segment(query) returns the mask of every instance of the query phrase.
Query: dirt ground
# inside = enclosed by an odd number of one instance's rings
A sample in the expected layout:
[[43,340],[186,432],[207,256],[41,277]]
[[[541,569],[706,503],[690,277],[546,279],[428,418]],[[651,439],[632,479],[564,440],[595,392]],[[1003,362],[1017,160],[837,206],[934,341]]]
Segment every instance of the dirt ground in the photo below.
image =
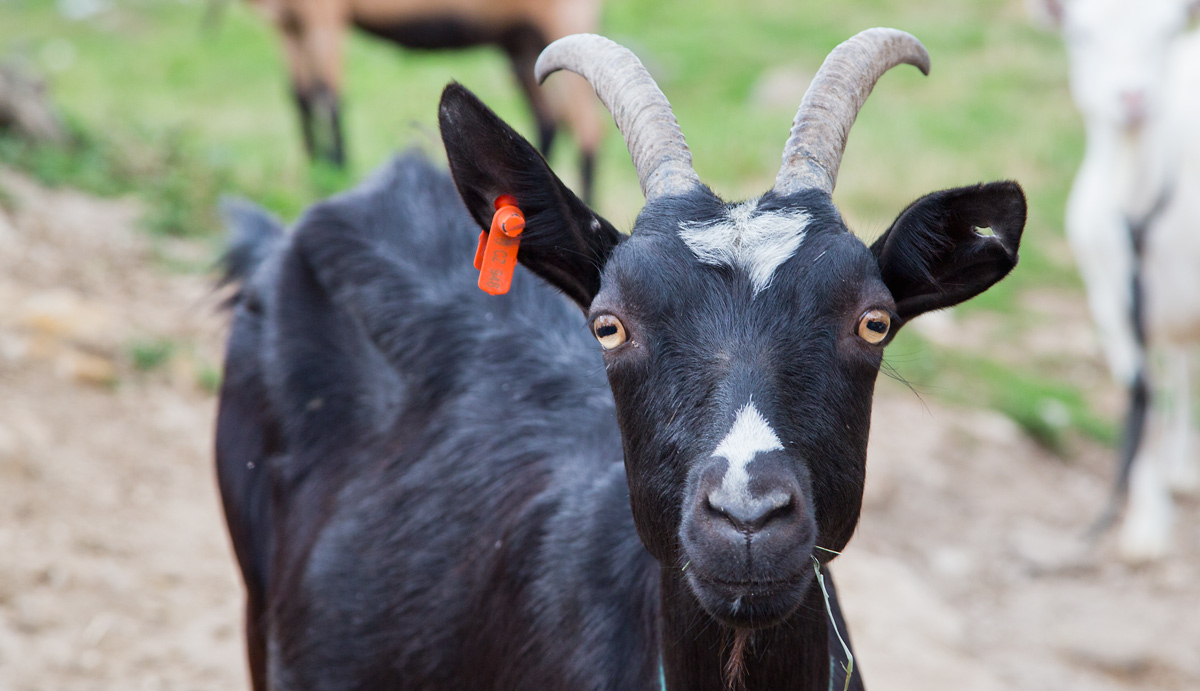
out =
[[[0,549],[0,691],[120,689],[246,689],[240,627],[241,592],[220,514],[211,465],[214,398],[210,390],[224,326],[206,276],[166,268],[206,257],[205,250],[185,243],[152,244],[135,229],[138,205],[43,189],[18,174],[0,170]],[[1078,538],[1107,495],[1110,452],[1078,441],[1068,462],[1047,454],[1000,414],[924,402],[891,380],[881,380],[876,405],[865,507],[859,534],[834,565],[861,666],[872,689],[1193,690],[1200,686],[1200,505],[1187,501],[1179,511],[1176,555],[1152,567],[1132,568],[1114,562],[1111,538],[1091,550]],[[171,343],[170,357],[156,367],[137,355],[139,344]],[[1080,298],[1057,296],[1071,303],[1082,314]]]

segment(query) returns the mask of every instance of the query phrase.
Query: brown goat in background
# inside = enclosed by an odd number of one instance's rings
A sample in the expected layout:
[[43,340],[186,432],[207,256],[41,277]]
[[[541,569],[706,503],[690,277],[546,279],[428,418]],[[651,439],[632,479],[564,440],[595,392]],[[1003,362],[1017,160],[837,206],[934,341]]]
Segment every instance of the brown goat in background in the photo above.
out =
[[339,110],[343,48],[348,25],[410,49],[462,48],[492,44],[506,52],[515,75],[526,96],[537,123],[539,148],[547,157],[559,123],[565,123],[578,140],[581,151],[581,193],[586,200],[592,196],[594,159],[602,129],[593,94],[584,80],[576,78],[543,90],[535,81],[532,66],[547,43],[568,34],[594,31],[598,24],[600,0],[250,0],[273,21],[282,38],[301,122],[305,145],[310,156],[344,165],[345,155]]

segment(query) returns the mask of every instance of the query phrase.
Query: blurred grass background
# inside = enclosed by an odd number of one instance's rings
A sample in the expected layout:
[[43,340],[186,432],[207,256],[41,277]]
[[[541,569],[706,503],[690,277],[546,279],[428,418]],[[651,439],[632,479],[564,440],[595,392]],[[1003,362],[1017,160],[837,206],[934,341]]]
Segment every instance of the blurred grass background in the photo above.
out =
[[[867,240],[882,232],[909,201],[936,189],[1001,178],[1018,179],[1028,194],[1031,211],[1019,269],[1005,282],[958,311],[958,323],[987,323],[984,340],[967,349],[936,345],[911,328],[889,349],[888,362],[921,393],[999,409],[1052,449],[1066,453],[1073,434],[1114,442],[1114,405],[1094,404],[1096,388],[1110,387],[1098,360],[1084,366],[1050,348],[1044,354],[1024,348],[1023,334],[1057,317],[1026,308],[1040,296],[1065,294],[1085,309],[1060,226],[1065,198],[1083,150],[1082,130],[1065,88],[1066,61],[1058,37],[1032,28],[1019,0],[841,0],[757,0],[735,3],[712,0],[608,1],[600,30],[640,55],[670,99],[694,154],[698,174],[726,199],[757,195],[771,186],[790,124],[808,78],[835,44],[868,26],[894,26],[922,38],[933,57],[930,78],[903,66],[884,76],[852,133],[835,197],[852,228]],[[431,53],[404,51],[356,33],[348,43],[344,102],[350,166],[346,172],[306,162],[277,37],[247,3],[226,0],[216,24],[206,25],[209,0],[5,0],[0,5],[0,58],[23,60],[49,79],[53,97],[74,135],[70,146],[34,147],[0,136],[0,162],[28,171],[41,180],[107,195],[136,194],[147,204],[146,228],[151,234],[194,237],[218,252],[221,232],[213,207],[220,193],[244,195],[291,220],[307,203],[353,184],[393,152],[417,144],[440,157],[435,111],[440,90],[451,78],[463,82],[519,129],[532,134],[532,122],[500,52],[488,49]],[[620,227],[628,229],[642,201],[628,156],[614,127],[604,141],[599,162],[598,208]],[[555,166],[569,183],[575,179],[576,152],[566,136],[556,145]],[[1086,328],[1086,316],[1061,328]],[[1005,347],[1016,355],[993,360]]]

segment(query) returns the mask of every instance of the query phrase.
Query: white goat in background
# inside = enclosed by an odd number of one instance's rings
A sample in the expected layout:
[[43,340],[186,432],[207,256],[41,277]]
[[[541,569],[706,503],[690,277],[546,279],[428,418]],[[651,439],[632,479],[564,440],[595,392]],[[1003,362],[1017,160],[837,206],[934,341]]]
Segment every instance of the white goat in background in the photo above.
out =
[[[1087,288],[1088,300],[1113,377],[1132,391],[1121,490],[1128,477],[1128,504],[1119,536],[1120,554],[1129,561],[1159,558],[1169,550],[1172,515],[1171,491],[1193,491],[1200,481],[1191,441],[1189,352],[1200,339],[1200,37],[1187,28],[1200,9],[1198,0],[1028,0],[1032,11],[1061,30],[1069,56],[1071,94],[1085,121],[1087,148],[1066,207],[1066,232]],[[1145,441],[1141,435],[1148,406],[1151,438]]]

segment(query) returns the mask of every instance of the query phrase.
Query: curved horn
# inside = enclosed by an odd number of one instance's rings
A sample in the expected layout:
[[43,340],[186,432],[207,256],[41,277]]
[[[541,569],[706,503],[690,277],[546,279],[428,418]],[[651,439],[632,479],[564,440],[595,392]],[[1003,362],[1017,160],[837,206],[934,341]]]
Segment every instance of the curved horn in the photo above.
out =
[[874,28],[859,33],[836,47],[826,59],[807,90],[793,123],[791,133],[783,152],[783,164],[777,176],[774,190],[784,195],[813,188],[832,194],[848,135],[860,109],[883,73],[901,63],[913,65],[927,75],[930,68],[929,55],[921,42],[909,33],[894,29]]
[[669,103],[647,70],[632,52],[607,38],[592,34],[577,34],[558,39],[544,49],[535,64],[535,76],[540,83],[551,73],[563,69],[579,74],[587,80],[610,112],[627,145],[644,195],[648,201],[659,196],[684,193],[701,184],[693,168],[691,155]]

